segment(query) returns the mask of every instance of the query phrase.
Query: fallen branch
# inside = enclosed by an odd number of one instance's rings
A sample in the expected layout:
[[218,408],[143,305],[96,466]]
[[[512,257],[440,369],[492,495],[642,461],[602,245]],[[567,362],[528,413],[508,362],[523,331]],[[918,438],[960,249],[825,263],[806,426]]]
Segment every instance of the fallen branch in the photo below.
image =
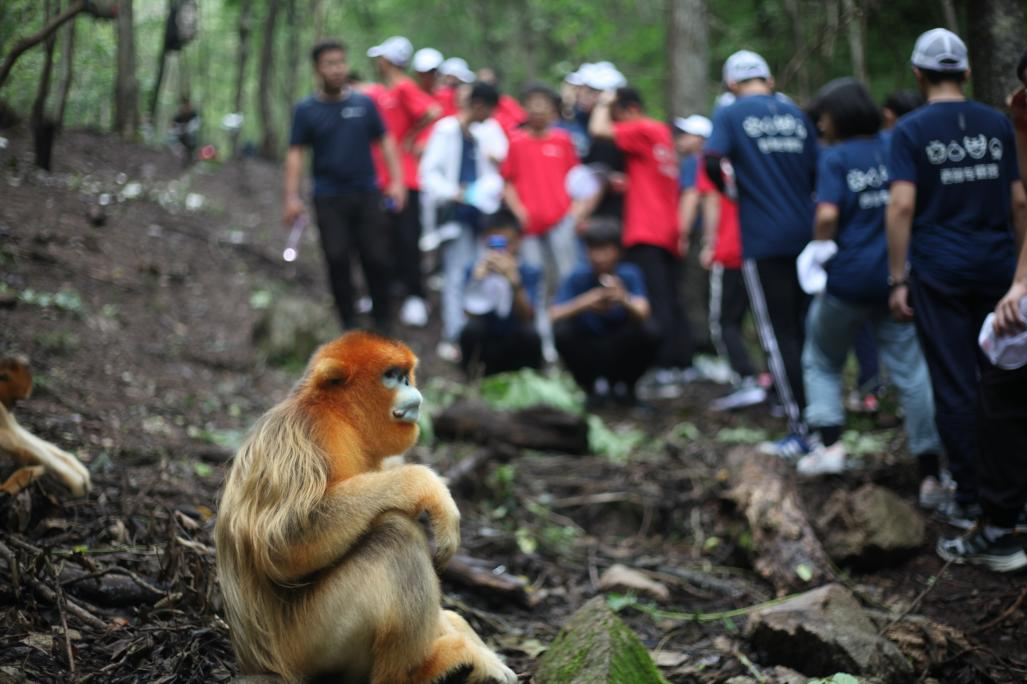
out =
[[[34,577],[22,574],[16,558],[11,550],[4,543],[0,541],[0,554],[8,563],[13,575],[16,573],[33,588],[40,597],[51,604],[59,605],[58,595],[55,591]],[[64,598],[68,612],[74,615],[90,626],[102,630],[106,630],[107,624],[92,613],[70,599]]]
[[576,454],[582,454],[588,452],[588,427],[586,421],[580,416],[544,406],[535,407],[512,412],[495,410],[480,402],[466,400],[456,402],[434,418],[435,435],[441,439],[469,441],[487,445],[505,444],[524,449],[534,449]]
[[521,578],[508,574],[503,566],[496,567],[484,560],[456,554],[443,571],[443,578],[471,588],[484,591],[529,608],[535,604],[535,600],[527,591],[527,582]]
[[972,634],[979,634],[989,630],[996,626],[1016,612],[1027,598],[1027,586],[1020,593],[1015,601],[1008,607],[996,618],[986,623],[972,632]]

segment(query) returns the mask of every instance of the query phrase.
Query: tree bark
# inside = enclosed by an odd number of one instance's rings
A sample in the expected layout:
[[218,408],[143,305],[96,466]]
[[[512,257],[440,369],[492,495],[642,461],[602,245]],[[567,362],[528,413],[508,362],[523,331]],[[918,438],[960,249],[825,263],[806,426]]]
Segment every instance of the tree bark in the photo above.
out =
[[313,18],[314,36],[315,41],[322,39],[325,35],[326,11],[326,7],[325,0],[312,0],[312,10],[311,14]]
[[124,138],[131,138],[137,129],[139,117],[138,102],[138,85],[135,73],[135,57],[133,0],[120,0],[117,21],[117,63],[115,105],[115,131]]
[[63,41],[60,72],[59,99],[56,107],[55,122],[58,129],[63,128],[66,106],[73,79],[75,32],[75,22],[68,22],[63,29]]
[[[156,125],[156,116],[159,103],[160,92],[163,81],[167,59],[168,50],[167,37],[167,17],[165,17],[165,25],[164,36],[162,46],[158,59],[157,71],[155,80],[149,103],[148,116],[149,121],[152,125]],[[167,14],[169,17],[173,9],[175,0],[168,0],[168,5]]]
[[[241,0],[238,28],[237,70],[233,112],[241,114],[243,110],[243,104],[245,85],[246,68],[249,60],[251,27],[252,23],[252,0]],[[241,126],[233,130],[231,134],[231,153],[233,157],[238,157],[238,144],[241,130]]]
[[279,7],[279,0],[268,0],[264,28],[259,70],[259,81],[258,104],[262,130],[261,155],[268,159],[276,159],[278,152],[278,141],[274,125],[271,107],[271,86],[274,51],[275,24]]
[[869,81],[866,63],[865,44],[865,16],[861,0],[843,0],[843,15],[846,26],[854,77],[865,83]]
[[666,7],[667,17],[667,45],[668,63],[667,112],[672,116],[686,116],[691,114],[705,112],[708,108],[709,73],[708,12],[706,0],[668,0]]
[[49,38],[61,25],[72,19],[85,9],[85,0],[75,0],[69,7],[49,21],[36,33],[17,42],[5,58],[0,68],[0,87],[6,80],[15,62],[25,51]]
[[[35,162],[37,166],[48,171],[51,169],[51,156],[56,127],[53,121],[46,114],[46,101],[49,93],[56,39],[56,33],[52,30],[45,40],[45,55],[43,67],[38,84],[31,117],[31,127],[33,132],[35,151]],[[60,13],[60,0],[46,0],[44,7],[45,16],[47,20]]]
[[1004,106],[1006,96],[1019,85],[1015,71],[1023,46],[1025,14],[1022,2],[1018,0],[978,0],[967,14],[968,22],[967,35],[975,99],[997,107]]
[[297,0],[286,0],[286,15],[287,37],[286,60],[286,77],[284,81],[284,98],[287,107],[291,108],[295,102],[297,86],[299,75],[299,35],[297,11]]
[[941,2],[945,19],[946,28],[958,34],[959,32],[959,28],[954,0],[941,0]]

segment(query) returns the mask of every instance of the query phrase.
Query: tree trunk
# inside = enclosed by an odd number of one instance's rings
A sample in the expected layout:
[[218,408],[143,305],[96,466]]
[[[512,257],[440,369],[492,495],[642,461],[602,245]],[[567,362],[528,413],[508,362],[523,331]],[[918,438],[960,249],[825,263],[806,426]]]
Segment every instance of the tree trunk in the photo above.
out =
[[291,109],[295,102],[297,86],[299,75],[299,63],[300,59],[299,52],[299,35],[297,13],[297,0],[286,0],[287,47],[286,52],[286,76],[284,80],[284,98],[287,107]]
[[978,0],[968,14],[968,43],[973,82],[973,91],[975,99],[997,107],[1004,106],[1006,96],[1019,85],[1015,70],[1023,47],[1025,14],[1021,0]]
[[6,80],[15,62],[25,51],[49,38],[59,27],[76,16],[86,8],[85,0],[74,0],[69,7],[50,20],[36,33],[17,42],[6,56],[0,68],[0,87]]
[[[158,59],[157,71],[155,80],[149,103],[148,118],[150,124],[156,126],[156,118],[159,102],[160,92],[163,81],[167,59],[168,50],[167,23],[167,18],[166,16],[163,44]],[[168,0],[168,7],[167,14],[169,17],[173,10],[175,0]]]
[[959,32],[959,28],[954,0],[941,0],[945,21],[946,28],[958,34]]
[[579,416],[544,406],[535,407],[514,412],[506,412],[495,410],[480,402],[468,401],[458,401],[440,413],[434,420],[435,435],[442,440],[470,441],[488,445],[510,445],[521,448],[554,451],[571,454],[588,453],[588,427],[586,421]]
[[278,142],[272,118],[271,103],[271,86],[274,51],[275,24],[279,6],[279,0],[268,0],[263,35],[259,72],[259,83],[258,104],[262,130],[261,155],[268,159],[276,159],[278,152]]
[[134,34],[133,0],[120,0],[117,21],[117,65],[115,103],[115,131],[125,138],[131,138],[137,129],[139,116],[138,109],[138,86],[135,73],[135,57]]
[[75,22],[70,22],[65,25],[63,33],[63,43],[60,72],[59,100],[56,107],[55,122],[58,129],[63,128],[66,106],[73,78],[75,33]]
[[314,35],[314,40],[317,41],[321,39],[325,36],[326,10],[326,5],[324,0],[311,0],[311,15],[313,19]]
[[695,113],[705,113],[708,108],[709,73],[708,14],[706,0],[667,0],[667,45],[668,63],[667,112],[672,116],[685,116]]
[[[45,40],[45,58],[32,110],[31,121],[31,127],[33,132],[35,151],[35,162],[37,166],[48,171],[51,169],[51,156],[56,127],[53,120],[46,116],[46,102],[49,92],[56,38],[55,32],[51,31]],[[60,13],[60,0],[46,0],[44,7],[46,21]]]
[[843,0],[843,14],[847,29],[847,33],[854,76],[864,83],[868,83],[868,75],[866,63],[865,44],[865,14],[860,0]]
[[[245,85],[246,68],[248,63],[250,48],[250,40],[252,21],[252,0],[242,0],[240,8],[238,31],[237,69],[233,113],[242,114]],[[238,144],[242,126],[240,121],[239,127],[232,130],[231,135],[231,153],[233,157],[238,157]]]

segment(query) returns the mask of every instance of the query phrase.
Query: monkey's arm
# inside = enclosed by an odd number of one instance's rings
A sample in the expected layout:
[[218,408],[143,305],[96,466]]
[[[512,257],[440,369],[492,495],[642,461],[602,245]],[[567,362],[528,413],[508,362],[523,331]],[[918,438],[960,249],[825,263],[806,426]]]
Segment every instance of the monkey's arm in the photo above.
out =
[[276,580],[282,582],[297,581],[337,561],[369,530],[380,515],[389,511],[400,511],[414,518],[426,511],[430,519],[436,544],[433,562],[440,570],[454,554],[460,543],[459,511],[448,489],[438,475],[423,465],[406,465],[398,468],[360,474],[341,481],[330,487],[307,528],[300,533],[290,549],[286,550],[275,568]]

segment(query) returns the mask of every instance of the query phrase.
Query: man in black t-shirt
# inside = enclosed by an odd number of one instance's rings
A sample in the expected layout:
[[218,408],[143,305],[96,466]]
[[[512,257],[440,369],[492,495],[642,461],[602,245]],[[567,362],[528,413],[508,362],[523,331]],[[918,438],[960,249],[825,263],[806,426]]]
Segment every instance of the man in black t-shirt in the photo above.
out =
[[359,254],[373,307],[374,324],[379,331],[386,332],[391,328],[389,293],[389,247],[381,196],[371,154],[371,144],[379,140],[392,182],[386,192],[399,212],[406,199],[397,149],[371,99],[349,88],[346,48],[340,41],[328,40],[317,43],[311,54],[320,90],[295,106],[285,169],[285,224],[292,225],[305,211],[299,192],[305,146],[312,149],[313,196],[322,246],[325,254],[329,280],[338,313],[344,329],[355,325],[354,287],[350,268],[353,249]]

